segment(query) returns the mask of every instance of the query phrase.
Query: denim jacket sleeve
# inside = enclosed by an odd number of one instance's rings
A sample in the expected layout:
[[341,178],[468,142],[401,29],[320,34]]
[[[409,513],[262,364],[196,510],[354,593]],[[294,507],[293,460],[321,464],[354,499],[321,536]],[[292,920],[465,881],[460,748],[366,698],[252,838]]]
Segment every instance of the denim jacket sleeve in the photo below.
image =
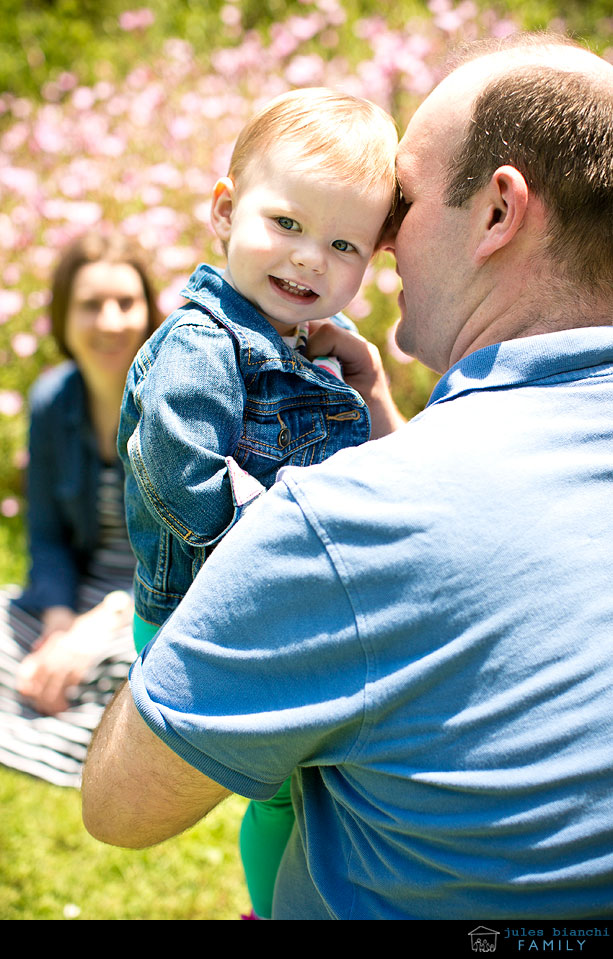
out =
[[175,324],[154,359],[145,345],[136,361],[138,379],[133,383],[134,419],[136,427],[127,440],[127,452],[132,472],[148,510],[172,533],[191,546],[201,547],[213,544],[225,534],[240,514],[234,488],[233,463],[228,461],[236,449],[242,430],[245,389],[231,337],[214,322],[200,313],[192,322],[188,311],[183,321]]

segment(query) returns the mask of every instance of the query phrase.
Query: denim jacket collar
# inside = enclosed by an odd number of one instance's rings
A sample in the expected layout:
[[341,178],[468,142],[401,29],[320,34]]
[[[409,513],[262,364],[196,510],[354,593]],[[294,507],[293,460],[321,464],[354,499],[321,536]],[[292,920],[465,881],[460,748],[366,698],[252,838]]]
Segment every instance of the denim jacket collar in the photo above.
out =
[[[200,264],[191,276],[181,295],[202,307],[227,329],[239,345],[241,367],[252,371],[256,368],[265,369],[290,370],[319,381],[321,375],[308,363],[303,363],[300,354],[286,345],[282,337],[243,296],[224,280],[220,271],[205,264]],[[339,380],[338,391],[342,392],[346,385]],[[240,323],[233,318],[240,317]]]

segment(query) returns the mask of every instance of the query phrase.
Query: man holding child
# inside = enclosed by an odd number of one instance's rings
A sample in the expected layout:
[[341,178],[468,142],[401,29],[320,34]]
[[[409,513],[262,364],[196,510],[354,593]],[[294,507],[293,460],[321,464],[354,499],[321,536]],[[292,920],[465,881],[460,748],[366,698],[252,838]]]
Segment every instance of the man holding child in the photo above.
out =
[[369,405],[382,439],[340,452],[319,467],[286,470],[215,551],[172,619],[133,668],[130,684],[112,703],[94,741],[84,781],[84,818],[90,831],[105,842],[138,847],[160,842],[193,824],[230,792],[267,799],[291,773],[296,823],[277,878],[273,919],[583,918],[607,915],[613,894],[612,593],[609,573],[613,526],[611,453],[613,436],[613,67],[590,52],[556,38],[519,37],[500,48],[480,49],[453,71],[418,108],[399,147],[396,171],[408,210],[393,244],[403,285],[397,341],[404,350],[443,374],[424,413],[400,428],[376,358],[359,339],[322,325],[312,350],[339,356]]

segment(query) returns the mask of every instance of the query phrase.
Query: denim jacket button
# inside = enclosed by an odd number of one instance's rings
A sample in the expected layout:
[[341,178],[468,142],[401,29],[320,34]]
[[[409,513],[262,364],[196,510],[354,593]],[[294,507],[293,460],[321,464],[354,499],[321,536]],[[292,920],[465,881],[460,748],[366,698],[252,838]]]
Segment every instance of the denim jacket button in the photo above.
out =
[[283,427],[280,431],[278,435],[278,444],[282,449],[288,446],[291,440],[291,435],[290,431],[287,427]]

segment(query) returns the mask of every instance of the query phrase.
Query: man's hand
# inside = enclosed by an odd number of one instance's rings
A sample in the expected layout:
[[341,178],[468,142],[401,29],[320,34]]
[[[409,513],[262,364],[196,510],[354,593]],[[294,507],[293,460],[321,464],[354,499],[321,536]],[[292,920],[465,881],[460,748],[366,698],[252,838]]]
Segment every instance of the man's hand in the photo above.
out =
[[332,355],[338,357],[343,367],[344,380],[361,395],[368,406],[372,422],[371,439],[377,439],[398,429],[405,421],[395,405],[387,384],[387,380],[379,352],[376,346],[361,336],[337,326],[329,320],[309,322],[310,333],[306,348],[307,357],[312,359],[318,356]]
[[231,792],[209,779],[178,756],[151,731],[134,706],[129,687],[126,682],[111,702],[92,741],[84,769],[82,789],[84,823],[88,831],[99,840],[114,845],[132,848],[141,848],[153,845],[178,834],[197,822]]

